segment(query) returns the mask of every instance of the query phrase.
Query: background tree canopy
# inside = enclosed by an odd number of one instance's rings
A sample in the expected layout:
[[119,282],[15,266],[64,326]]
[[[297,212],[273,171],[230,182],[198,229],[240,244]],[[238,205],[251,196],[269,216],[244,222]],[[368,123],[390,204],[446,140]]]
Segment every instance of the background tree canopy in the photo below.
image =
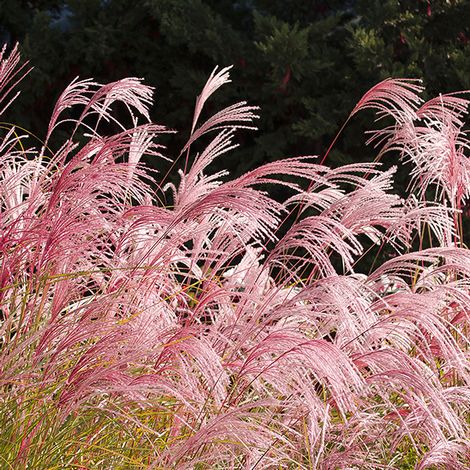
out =
[[[181,131],[181,136],[167,141],[169,155],[173,155],[188,135],[195,98],[213,67],[234,64],[233,77],[234,85],[219,93],[213,109],[242,99],[261,107],[260,132],[240,135],[241,148],[228,156],[222,165],[236,175],[264,162],[291,155],[323,153],[362,94],[375,83],[388,77],[421,77],[430,94],[466,89],[470,89],[470,2],[463,0],[356,0],[341,1],[269,0],[68,0],[3,0],[0,12],[0,40],[11,45],[20,41],[23,56],[34,65],[23,94],[4,120],[21,123],[38,136],[43,135],[53,103],[65,86],[77,75],[108,81],[130,76],[142,77],[157,89],[153,117],[154,121]],[[366,159],[363,131],[370,127],[370,116],[355,118],[338,141],[328,159],[330,165]]]

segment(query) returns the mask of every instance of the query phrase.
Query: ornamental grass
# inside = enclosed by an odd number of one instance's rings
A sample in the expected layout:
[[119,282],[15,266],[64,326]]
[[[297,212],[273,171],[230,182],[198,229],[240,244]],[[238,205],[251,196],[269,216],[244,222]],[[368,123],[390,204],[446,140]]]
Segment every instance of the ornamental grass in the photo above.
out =
[[[347,120],[366,109],[374,111],[383,126],[369,134],[369,143],[377,150],[377,161],[329,168],[326,155],[294,157],[268,163],[232,180],[226,172],[210,172],[211,164],[235,148],[235,133],[253,128],[258,109],[241,101],[204,119],[206,101],[229,80],[229,67],[212,73],[197,100],[189,139],[179,155],[169,156],[159,141],[172,130],[149,120],[154,90],[135,77],[103,85],[92,80],[74,80],[57,99],[46,135],[36,139],[18,125],[1,123],[0,169],[0,467],[7,469],[417,469],[436,468],[465,469],[470,467],[470,253],[464,244],[463,213],[470,191],[469,143],[463,131],[469,102],[464,94],[443,95],[423,103],[420,81],[388,78],[365,93]],[[0,110],[12,105],[18,83],[28,71],[16,47],[8,53],[3,47],[0,69]],[[393,182],[397,166],[406,167],[410,177],[406,195],[399,194]],[[378,256],[365,272],[357,267],[370,252]],[[157,172],[169,159],[176,173]],[[396,165],[386,170],[381,162],[392,160]]]

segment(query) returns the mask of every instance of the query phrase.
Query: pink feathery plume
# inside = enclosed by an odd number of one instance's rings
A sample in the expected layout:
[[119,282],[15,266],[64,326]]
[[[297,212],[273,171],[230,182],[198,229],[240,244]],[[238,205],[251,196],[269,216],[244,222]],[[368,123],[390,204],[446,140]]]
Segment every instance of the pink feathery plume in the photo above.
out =
[[229,70],[234,66],[230,66],[224,68],[217,72],[217,67],[213,70],[202,90],[200,95],[197,97],[191,130],[192,135],[194,131],[205,103],[210,96],[218,89],[225,84],[231,82],[229,75]]
[[443,440],[435,445],[429,450],[426,453],[417,467],[417,470],[422,470],[442,466],[449,469],[456,470],[465,470],[468,466],[462,462],[467,461],[470,451],[470,445],[468,440],[463,440],[453,441]]
[[[8,47],[4,44],[0,52],[0,103],[6,99],[9,94],[14,88],[32,69],[32,67],[28,68],[28,61],[19,66],[20,58],[19,47],[17,43],[7,56],[6,48]],[[21,92],[19,90],[0,110],[0,116]]]
[[422,118],[430,120],[437,120],[443,122],[448,122],[456,127],[461,128],[464,123],[462,119],[468,112],[468,107],[470,100],[457,96],[463,93],[452,93],[448,94],[440,95],[424,103],[416,112],[418,118]]
[[356,105],[351,113],[351,116],[364,109],[372,109],[377,111],[378,120],[390,114],[397,122],[402,123],[417,118],[417,107],[423,100],[417,95],[423,91],[423,87],[416,84],[420,82],[419,80],[405,79],[393,79],[389,78],[379,83],[366,92]]
[[[259,116],[252,112],[260,108],[254,106],[247,106],[246,102],[240,102],[227,107],[217,113],[208,119],[200,126],[196,130],[196,126],[205,103],[212,94],[223,85],[230,82],[229,75],[229,71],[232,67],[227,67],[217,72],[217,66],[209,77],[201,93],[197,98],[191,130],[190,137],[180,153],[180,155],[189,149],[193,142],[203,135],[213,130],[242,128],[249,129],[257,129],[247,124],[239,124],[244,122],[249,123]],[[187,167],[188,161],[185,162]]]
[[[133,110],[137,111],[150,121],[149,112],[149,106],[152,104],[153,88],[143,84],[141,79],[135,78],[127,78],[110,83],[106,85],[102,85],[90,79],[80,80],[77,77],[64,91],[60,96],[54,108],[48,129],[46,142],[56,127],[65,122],[73,121],[77,127],[84,124],[85,117],[89,115],[96,115],[98,123],[102,118],[106,121],[112,120],[122,128],[122,125],[114,118],[110,112],[110,108],[114,102],[119,101],[125,105],[133,118]],[[59,121],[59,119],[65,110],[78,105],[83,105],[84,108],[78,120],[73,120],[65,118]],[[89,128],[92,133],[95,133],[95,129]]]

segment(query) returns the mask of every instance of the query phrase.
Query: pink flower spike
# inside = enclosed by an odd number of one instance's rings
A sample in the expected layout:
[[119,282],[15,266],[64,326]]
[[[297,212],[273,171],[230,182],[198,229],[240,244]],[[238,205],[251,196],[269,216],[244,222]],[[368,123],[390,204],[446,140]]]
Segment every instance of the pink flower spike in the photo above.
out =
[[[6,99],[9,94],[14,88],[32,69],[32,67],[27,68],[28,62],[26,62],[20,66],[18,66],[20,60],[19,47],[16,43],[8,56],[6,53],[6,45],[4,45],[0,51],[0,103]],[[19,94],[19,90],[0,110],[0,116],[6,110]]]
[[229,78],[229,71],[234,66],[230,66],[222,69],[217,72],[217,67],[215,67],[208,79],[200,95],[197,97],[191,130],[192,135],[194,131],[201,112],[207,99],[219,88],[225,84],[232,82]]
[[376,85],[366,92],[356,105],[350,115],[352,116],[362,109],[372,109],[377,111],[378,120],[388,115],[392,116],[397,122],[402,123],[415,120],[417,117],[416,111],[418,106],[423,100],[417,95],[423,91],[423,87],[417,84],[421,80],[407,79],[393,79],[389,78]]

